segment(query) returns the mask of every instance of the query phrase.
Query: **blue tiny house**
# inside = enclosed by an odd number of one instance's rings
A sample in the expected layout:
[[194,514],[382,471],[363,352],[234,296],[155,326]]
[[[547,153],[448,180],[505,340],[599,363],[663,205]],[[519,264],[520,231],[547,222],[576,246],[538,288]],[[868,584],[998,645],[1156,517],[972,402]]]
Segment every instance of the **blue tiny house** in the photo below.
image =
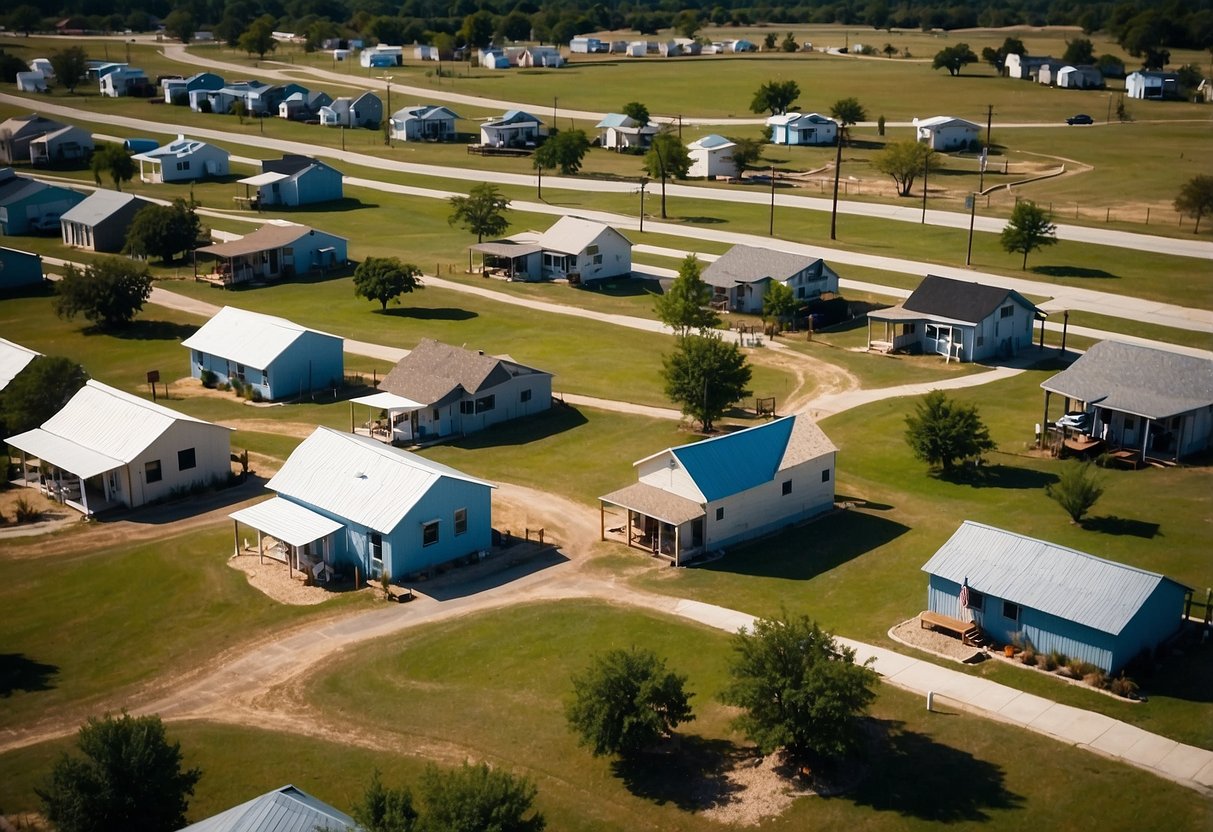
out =
[[[928,574],[928,610],[973,622],[997,643],[1011,643],[1018,636],[1040,653],[1056,652],[1092,663],[1112,674],[1142,653],[1150,653],[1178,632],[1190,589],[1162,575],[1104,559],[1072,549],[967,520],[921,569]],[[961,606],[962,589],[967,586],[968,606]]]

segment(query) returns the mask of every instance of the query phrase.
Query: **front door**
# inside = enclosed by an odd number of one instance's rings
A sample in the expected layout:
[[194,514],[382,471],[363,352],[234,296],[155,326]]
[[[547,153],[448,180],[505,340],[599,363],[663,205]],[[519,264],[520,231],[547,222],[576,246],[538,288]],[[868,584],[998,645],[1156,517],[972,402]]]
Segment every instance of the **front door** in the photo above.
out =
[[701,548],[704,544],[703,536],[704,534],[704,517],[696,517],[692,522],[692,540],[691,542],[692,548]]
[[279,251],[275,249],[269,251],[269,275],[275,275],[279,273]]

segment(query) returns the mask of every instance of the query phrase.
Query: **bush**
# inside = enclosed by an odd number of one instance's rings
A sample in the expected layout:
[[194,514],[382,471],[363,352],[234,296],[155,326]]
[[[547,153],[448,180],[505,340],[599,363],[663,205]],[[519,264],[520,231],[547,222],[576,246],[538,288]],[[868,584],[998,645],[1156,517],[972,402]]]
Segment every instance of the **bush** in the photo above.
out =
[[1114,694],[1130,699],[1136,699],[1139,689],[1137,683],[1122,673],[1112,681],[1109,688]]
[[256,402],[260,402],[264,401],[264,397],[261,392],[259,388],[253,387],[251,390],[251,397],[252,401]]
[[1095,668],[1092,672],[1088,673],[1083,676],[1084,683],[1094,688],[1102,690],[1107,690],[1110,686],[1110,681],[1105,671],[1101,668]]
[[218,376],[211,370],[205,369],[201,372],[200,381],[205,388],[212,389],[216,388],[218,381]]
[[1065,666],[1067,662],[1067,658],[1057,650],[1051,650],[1045,658],[1044,665],[1044,669],[1051,672]]
[[1021,661],[1027,666],[1036,666],[1037,662],[1037,655],[1034,649],[1029,646],[1022,651],[1021,656]]
[[17,499],[15,506],[15,522],[20,523],[35,522],[41,519],[42,512],[34,506],[23,495]]
[[1102,669],[1095,665],[1089,662],[1074,658],[1070,658],[1067,664],[1069,670],[1075,678],[1079,678],[1084,679],[1088,676],[1098,672],[1102,673]]

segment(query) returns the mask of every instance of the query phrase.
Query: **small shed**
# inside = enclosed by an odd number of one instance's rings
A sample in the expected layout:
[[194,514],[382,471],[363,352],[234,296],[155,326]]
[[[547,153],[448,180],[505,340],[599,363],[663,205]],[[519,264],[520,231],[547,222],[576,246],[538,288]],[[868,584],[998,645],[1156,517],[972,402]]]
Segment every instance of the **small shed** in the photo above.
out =
[[1143,653],[1150,654],[1179,631],[1190,589],[1162,575],[980,523],[967,520],[921,569],[929,575],[927,604],[929,611],[973,622],[998,643],[1009,643],[1018,636],[1031,644],[1038,653],[1056,652],[1091,663],[1112,674]]
[[979,141],[981,126],[966,120],[949,116],[938,116],[929,118],[913,120],[917,141],[928,144],[933,151],[948,151],[967,148],[972,144]]
[[64,245],[91,251],[117,253],[123,249],[127,232],[137,212],[152,203],[133,194],[105,189],[98,189],[63,214],[59,220]]
[[728,139],[717,134],[709,134],[687,145],[687,150],[691,160],[691,165],[688,173],[689,177],[716,178],[734,178],[739,174],[739,168],[732,155],[732,150],[737,145]]
[[45,93],[48,91],[46,78],[41,71],[35,70],[18,72],[15,77],[17,90],[20,92],[35,93]]
[[41,285],[45,279],[42,264],[41,255],[7,247],[0,247],[0,293],[9,292],[31,286]]

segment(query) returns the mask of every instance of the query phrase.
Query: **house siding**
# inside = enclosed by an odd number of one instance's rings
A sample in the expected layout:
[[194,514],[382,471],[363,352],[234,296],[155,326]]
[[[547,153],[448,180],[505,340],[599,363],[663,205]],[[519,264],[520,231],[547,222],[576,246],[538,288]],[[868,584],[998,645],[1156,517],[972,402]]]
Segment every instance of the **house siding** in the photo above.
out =
[[[217,483],[226,483],[230,470],[230,431],[225,428],[188,421],[176,421],[127,466],[125,495],[131,508],[174,496],[174,491]],[[194,468],[183,471],[178,470],[178,451],[194,448],[196,464]],[[160,461],[161,481],[152,483],[146,482],[146,463],[155,460]]]
[[12,290],[21,287],[41,284],[44,278],[41,259],[40,255],[0,247],[0,291]]
[[[384,563],[392,575],[401,576],[491,548],[491,489],[484,485],[445,477],[434,485],[385,539]],[[430,546],[423,546],[422,525],[433,520],[439,521],[439,540]],[[461,507],[467,510],[467,532],[454,535],[454,512]],[[390,543],[390,552],[385,549]]]
[[[830,453],[775,474],[771,481],[706,505],[705,548],[712,549],[729,546],[770,533],[830,510],[834,503],[835,453]],[[791,494],[782,494],[783,482],[791,480]],[[715,516],[718,508],[724,508],[724,517],[718,521]],[[829,471],[827,481],[822,481],[822,471]]]
[[0,234],[9,235],[25,235],[31,233],[31,223],[42,217],[52,215],[60,215],[83,200],[85,195],[68,189],[51,186],[23,198],[13,200],[0,207]]
[[[244,382],[253,385],[266,400],[274,400],[302,395],[313,390],[328,388],[340,384],[344,374],[342,339],[316,332],[305,332],[265,368],[244,366]],[[219,383],[230,383],[237,372],[237,362],[222,356],[191,350],[191,376],[199,379],[205,369],[216,374]]]

